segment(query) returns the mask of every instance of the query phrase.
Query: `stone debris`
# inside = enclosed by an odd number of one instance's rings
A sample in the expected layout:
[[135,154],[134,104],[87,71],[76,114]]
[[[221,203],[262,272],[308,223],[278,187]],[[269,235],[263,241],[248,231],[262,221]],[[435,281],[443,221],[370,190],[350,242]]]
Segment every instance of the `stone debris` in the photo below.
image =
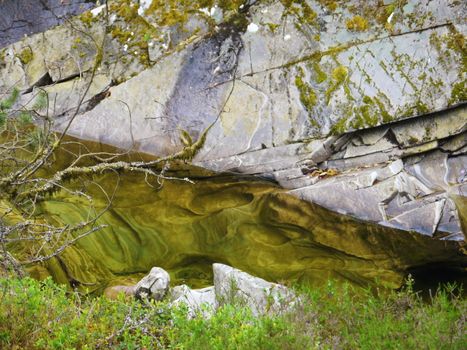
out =
[[164,300],[169,300],[172,306],[183,304],[188,308],[188,317],[194,317],[200,314],[207,319],[221,306],[227,304],[233,304],[249,308],[255,316],[267,314],[275,314],[290,310],[300,301],[291,290],[282,285],[270,282],[224,264],[214,263],[213,267],[214,277],[214,286],[198,289],[192,289],[186,285],[179,285],[169,289],[170,279],[166,271],[158,267],[153,267],[148,275],[134,286],[115,286],[107,288],[104,293],[107,297],[116,298],[118,294],[133,295],[138,299],[149,298],[157,301]]

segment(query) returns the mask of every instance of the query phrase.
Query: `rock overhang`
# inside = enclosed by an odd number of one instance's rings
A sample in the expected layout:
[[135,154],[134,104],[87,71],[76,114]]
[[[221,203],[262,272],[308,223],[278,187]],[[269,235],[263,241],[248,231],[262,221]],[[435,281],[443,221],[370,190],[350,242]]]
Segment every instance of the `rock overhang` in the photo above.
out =
[[[66,125],[68,115],[79,100],[71,98],[89,78],[89,69],[100,52],[93,40],[104,42],[102,64],[89,92],[89,100],[98,95],[103,96],[83,108],[69,130],[72,135],[160,155],[180,150],[204,134],[206,140],[193,159],[195,164],[219,171],[237,171],[271,177],[300,197],[359,218],[432,235],[442,227],[442,238],[463,240],[455,205],[448,193],[463,193],[464,182],[459,174],[466,168],[465,151],[466,114],[465,109],[465,24],[466,5],[457,1],[364,1],[254,1],[247,11],[239,11],[243,19],[241,27],[232,27],[233,35],[219,35],[219,22],[232,20],[232,9],[225,8],[225,15],[214,20],[194,6],[186,18],[157,20],[150,11],[140,11],[128,1],[111,2],[112,31],[103,30],[108,23],[104,11],[91,18],[87,15],[77,20],[76,27],[59,27],[9,46],[4,52],[7,59],[0,73],[4,77],[2,91],[8,90],[15,81],[20,81],[19,88],[34,95],[34,85],[48,75],[55,86],[43,87],[59,103],[53,107],[62,116],[57,125]],[[364,191],[350,187],[345,172],[365,182],[381,169],[401,164],[402,173],[382,185],[378,174],[365,192],[383,188],[367,197],[376,201],[372,207],[382,207],[371,216],[364,202],[359,210],[354,204]],[[325,202],[320,191],[327,189],[334,195],[342,185],[342,195],[350,200],[348,211],[341,207],[346,202],[331,194]],[[432,174],[437,168],[443,170],[443,181]],[[221,60],[230,67],[215,70]],[[92,38],[81,35],[79,30],[88,30]],[[424,215],[433,219],[432,223],[422,223]],[[255,24],[255,30],[245,30],[246,24]],[[425,214],[413,210],[417,206],[422,207]],[[32,55],[22,53],[30,47]],[[56,40],[67,45],[52,45]],[[179,30],[186,24],[191,30]],[[183,79],[190,73],[194,79]],[[183,132],[190,137],[183,141]]]

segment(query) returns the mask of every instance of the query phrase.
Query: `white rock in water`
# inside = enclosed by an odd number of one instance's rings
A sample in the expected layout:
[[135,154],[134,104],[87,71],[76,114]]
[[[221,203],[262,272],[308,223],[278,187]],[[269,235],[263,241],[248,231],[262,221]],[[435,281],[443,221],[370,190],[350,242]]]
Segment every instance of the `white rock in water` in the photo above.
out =
[[168,273],[163,269],[158,267],[153,267],[148,275],[146,276],[136,284],[135,292],[135,296],[141,299],[146,298],[150,298],[158,301],[163,299],[167,293],[170,285],[170,277]]
[[223,264],[213,263],[214,280],[214,284],[217,303],[220,306],[227,303],[236,302],[244,305],[250,308],[254,315],[280,313],[288,310],[295,305],[298,299],[293,292],[283,285],[272,283],[260,278],[252,276],[247,273]]
[[250,23],[247,28],[248,32],[254,33],[258,31],[259,30],[259,26],[258,25],[254,23]]

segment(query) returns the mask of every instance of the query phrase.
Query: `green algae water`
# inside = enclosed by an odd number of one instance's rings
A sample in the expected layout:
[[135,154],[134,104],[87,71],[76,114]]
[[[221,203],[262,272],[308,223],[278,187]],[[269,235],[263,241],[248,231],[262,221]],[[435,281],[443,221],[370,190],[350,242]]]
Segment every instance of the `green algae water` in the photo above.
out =
[[[76,179],[67,184],[67,188],[82,191],[92,198],[92,202],[63,190],[48,197],[38,205],[38,215],[60,225],[75,224],[104,212],[95,223],[108,226],[81,239],[58,256],[45,263],[30,266],[29,271],[33,277],[40,278],[50,275],[58,282],[85,291],[100,293],[108,286],[135,283],[154,266],[159,266],[170,272],[173,285],[184,283],[196,288],[212,284],[212,262],[225,263],[266,279],[285,283],[294,281],[314,285],[323,284],[331,278],[360,285],[376,284],[396,288],[400,286],[408,268],[432,262],[436,263],[465,261],[456,242],[443,242],[424,237],[415,233],[405,232],[361,222],[335,213],[290,195],[273,183],[256,177],[241,176],[237,174],[216,174],[180,163],[165,174],[182,180],[166,180],[162,184],[141,174],[110,172]],[[69,163],[69,155],[91,150],[115,151],[109,147],[90,143],[72,142],[69,150],[58,155],[57,169]],[[187,176],[192,182],[182,181]]]

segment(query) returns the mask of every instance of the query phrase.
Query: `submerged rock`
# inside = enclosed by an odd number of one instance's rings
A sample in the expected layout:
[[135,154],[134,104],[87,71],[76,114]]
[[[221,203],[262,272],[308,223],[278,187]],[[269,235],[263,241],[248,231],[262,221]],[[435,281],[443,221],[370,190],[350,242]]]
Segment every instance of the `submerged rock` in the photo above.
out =
[[[95,207],[105,209],[108,202],[102,190],[108,193],[120,186],[110,209],[104,213],[99,222],[108,227],[79,241],[61,254],[60,261],[52,260],[48,263],[49,271],[63,284],[72,280],[88,289],[97,289],[109,284],[114,285],[133,277],[153,266],[162,266],[170,272],[173,283],[191,285],[199,289],[212,283],[212,263],[220,261],[267,280],[293,280],[312,285],[319,285],[330,279],[346,280],[359,285],[378,283],[392,288],[400,287],[409,268],[426,265],[463,266],[466,258],[462,250],[462,242],[434,239],[430,236],[365,222],[334,212],[290,194],[273,183],[253,177],[200,173],[199,169],[192,168],[186,173],[197,174],[195,183],[166,181],[160,191],[147,186],[143,175],[127,174],[114,175],[110,173],[97,177],[100,187],[89,188],[88,195],[92,196]],[[40,204],[47,217],[64,225],[85,219],[89,214],[88,205],[63,192]],[[170,176],[181,176],[176,172],[170,172]]]
[[113,299],[117,299],[120,294],[122,294],[126,296],[127,297],[131,297],[135,296],[136,288],[136,286],[131,286],[115,285],[117,286],[112,286],[105,289],[103,294],[108,298]]

